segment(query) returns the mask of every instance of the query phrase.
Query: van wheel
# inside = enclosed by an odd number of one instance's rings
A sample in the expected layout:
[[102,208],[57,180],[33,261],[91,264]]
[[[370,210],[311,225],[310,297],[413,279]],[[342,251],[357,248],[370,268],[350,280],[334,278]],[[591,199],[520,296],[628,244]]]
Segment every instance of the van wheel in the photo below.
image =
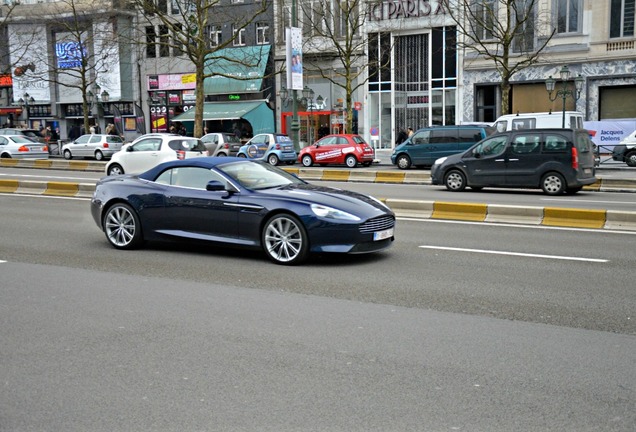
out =
[[542,178],[541,183],[541,187],[544,192],[549,195],[556,195],[563,194],[566,188],[565,180],[560,174],[556,173],[548,173]]
[[447,172],[444,178],[444,183],[447,189],[454,192],[460,192],[464,190],[466,186],[466,177],[461,171],[455,170]]
[[628,166],[632,167],[636,167],[636,152],[629,152],[625,157],[625,161]]
[[406,155],[402,154],[397,157],[396,164],[399,168],[404,170],[409,169],[412,163],[411,164],[411,159]]

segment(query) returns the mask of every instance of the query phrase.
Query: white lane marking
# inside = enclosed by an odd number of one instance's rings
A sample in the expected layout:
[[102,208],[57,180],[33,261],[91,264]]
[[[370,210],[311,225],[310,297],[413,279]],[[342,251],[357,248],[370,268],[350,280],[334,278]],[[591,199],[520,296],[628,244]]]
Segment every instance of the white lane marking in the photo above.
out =
[[31,194],[9,193],[0,193],[0,196],[5,196],[24,197],[38,198],[53,199],[76,200],[86,200],[90,202],[91,198],[83,197],[74,197],[68,196],[70,197],[50,195],[36,194]]
[[5,263],[8,261],[0,260],[0,263]]
[[539,258],[560,260],[583,261],[588,262],[605,263],[609,260],[602,259],[588,258],[574,257],[550,255],[534,254],[513,252],[486,250],[476,249],[460,248],[437,246],[428,246],[422,245],[418,248],[428,249],[443,250],[465,252],[475,253],[492,254]]

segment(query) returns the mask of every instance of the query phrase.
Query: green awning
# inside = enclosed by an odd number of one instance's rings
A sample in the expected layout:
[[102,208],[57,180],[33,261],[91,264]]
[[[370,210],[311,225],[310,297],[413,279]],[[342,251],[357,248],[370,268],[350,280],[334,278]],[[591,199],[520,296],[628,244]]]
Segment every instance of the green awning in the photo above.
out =
[[[243,118],[251,124],[254,134],[261,133],[274,133],[274,112],[265,101],[258,100],[256,101],[216,102],[210,102],[204,103],[203,114],[203,121],[212,120],[230,120]],[[171,119],[172,121],[179,122],[185,122],[194,121],[195,110],[191,109]]]
[[221,49],[208,56],[204,68],[205,74],[214,74],[204,80],[204,91],[205,95],[216,94],[251,93],[261,91],[262,83],[269,57],[270,45],[257,45],[242,47]]

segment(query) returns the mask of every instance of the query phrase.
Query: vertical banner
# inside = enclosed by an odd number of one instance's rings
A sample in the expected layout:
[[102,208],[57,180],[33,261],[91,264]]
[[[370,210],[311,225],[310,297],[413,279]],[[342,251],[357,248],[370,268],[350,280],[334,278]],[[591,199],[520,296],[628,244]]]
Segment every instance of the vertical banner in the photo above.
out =
[[116,129],[118,135],[122,136],[123,134],[122,115],[120,110],[116,104],[112,104],[110,107],[113,114],[113,123]]
[[136,124],[137,128],[137,133],[144,134],[146,133],[145,117],[142,109],[139,105],[135,103],[134,107],[135,107]]
[[303,90],[303,79],[302,56],[302,33],[299,27],[286,28],[286,52],[287,74],[287,84],[289,89],[296,90]]

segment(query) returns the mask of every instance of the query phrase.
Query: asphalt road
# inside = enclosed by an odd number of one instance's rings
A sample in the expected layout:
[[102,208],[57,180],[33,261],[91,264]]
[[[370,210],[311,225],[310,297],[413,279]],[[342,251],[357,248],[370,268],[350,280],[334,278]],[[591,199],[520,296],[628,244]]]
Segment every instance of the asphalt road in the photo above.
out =
[[632,431],[636,420],[636,343],[633,233],[429,221],[399,221],[394,246],[386,252],[365,256],[315,256],[306,267],[273,266],[261,253],[155,244],[131,253],[112,249],[89,217],[87,200],[0,195],[0,252],[2,349],[0,353],[0,430],[133,431],[269,430],[274,431],[340,430],[598,431]]

